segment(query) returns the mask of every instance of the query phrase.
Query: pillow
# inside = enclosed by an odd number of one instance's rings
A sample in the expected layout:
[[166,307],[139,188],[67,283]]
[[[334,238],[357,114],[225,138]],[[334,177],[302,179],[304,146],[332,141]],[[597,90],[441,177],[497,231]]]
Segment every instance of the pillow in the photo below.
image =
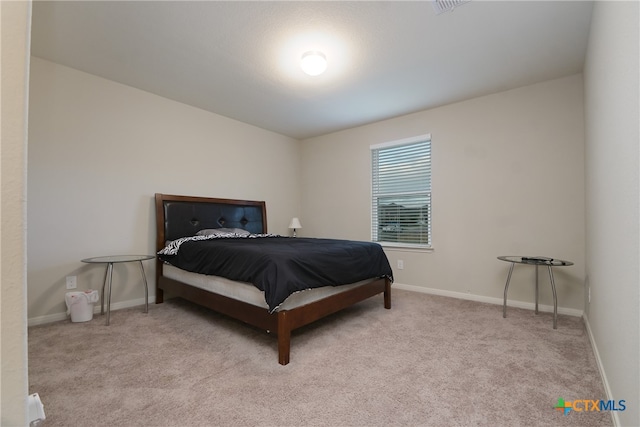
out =
[[204,229],[197,232],[196,235],[200,236],[213,235],[223,235],[234,234],[240,236],[246,236],[252,234],[248,231],[243,229],[235,228],[217,228],[213,229]]

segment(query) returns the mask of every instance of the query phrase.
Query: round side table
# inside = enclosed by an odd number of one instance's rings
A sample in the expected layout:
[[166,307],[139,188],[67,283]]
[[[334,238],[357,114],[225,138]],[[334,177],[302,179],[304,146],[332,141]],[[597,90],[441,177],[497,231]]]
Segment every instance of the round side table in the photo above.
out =
[[112,256],[104,256],[82,259],[81,262],[95,264],[107,264],[107,268],[105,274],[105,278],[102,289],[101,302],[101,314],[104,314],[104,299],[105,287],[106,285],[108,290],[107,303],[107,308],[106,325],[110,325],[110,305],[112,285],[113,264],[117,263],[138,262],[140,266],[142,275],[145,293],[145,307],[144,312],[148,314],[148,287],[142,261],[156,258],[154,255],[116,255]]
[[568,266],[573,265],[573,262],[541,256],[530,257],[516,256],[497,256],[499,260],[511,263],[504,291],[503,314],[503,318],[506,318],[507,298],[507,293],[513,269],[516,264],[534,265],[536,267],[535,286],[535,313],[538,314],[538,266],[547,266],[553,295],[554,310],[553,319],[553,328],[557,330],[557,299],[556,290],[552,268],[555,266]]

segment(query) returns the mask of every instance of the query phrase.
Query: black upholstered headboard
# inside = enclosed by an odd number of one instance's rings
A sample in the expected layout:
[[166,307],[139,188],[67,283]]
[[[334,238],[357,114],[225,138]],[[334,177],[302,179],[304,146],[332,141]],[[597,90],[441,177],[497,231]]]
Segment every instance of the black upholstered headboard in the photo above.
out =
[[213,228],[241,228],[253,233],[267,233],[266,210],[265,201],[249,201],[188,196],[170,195],[155,193],[157,232],[157,250],[162,249],[168,240],[174,240],[178,238],[195,235],[199,230]]

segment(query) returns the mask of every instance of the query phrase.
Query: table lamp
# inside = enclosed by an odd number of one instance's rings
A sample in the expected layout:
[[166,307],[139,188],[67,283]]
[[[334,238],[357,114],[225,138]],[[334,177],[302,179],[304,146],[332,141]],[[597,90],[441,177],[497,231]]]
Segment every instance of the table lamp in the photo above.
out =
[[293,229],[293,237],[296,237],[296,229],[302,228],[301,224],[298,218],[297,217],[293,217],[291,221],[288,228],[291,229]]

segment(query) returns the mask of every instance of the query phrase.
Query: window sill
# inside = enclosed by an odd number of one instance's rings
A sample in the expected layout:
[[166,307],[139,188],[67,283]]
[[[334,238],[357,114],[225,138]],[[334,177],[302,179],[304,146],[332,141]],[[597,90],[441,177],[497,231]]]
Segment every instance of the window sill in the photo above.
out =
[[399,243],[381,242],[377,242],[386,250],[396,251],[401,252],[434,252],[434,247],[428,247],[406,244]]

